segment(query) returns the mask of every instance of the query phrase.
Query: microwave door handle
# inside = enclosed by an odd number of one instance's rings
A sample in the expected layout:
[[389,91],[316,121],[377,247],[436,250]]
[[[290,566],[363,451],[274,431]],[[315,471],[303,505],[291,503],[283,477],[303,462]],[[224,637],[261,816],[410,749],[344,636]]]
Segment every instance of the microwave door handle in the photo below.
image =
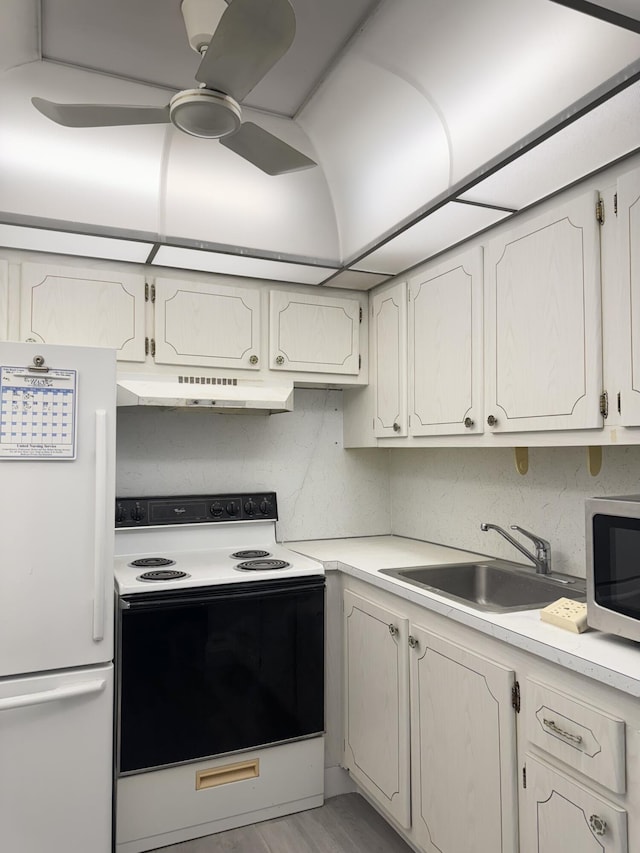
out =
[[67,699],[101,693],[106,687],[106,679],[97,679],[91,681],[79,683],[30,694],[23,694],[0,699],[0,711],[12,710],[25,707],[59,701]]
[[105,627],[105,556],[107,517],[106,507],[107,465],[107,414],[104,409],[98,409],[95,414],[95,466],[94,537],[94,594],[93,617],[93,640],[98,643],[104,639]]

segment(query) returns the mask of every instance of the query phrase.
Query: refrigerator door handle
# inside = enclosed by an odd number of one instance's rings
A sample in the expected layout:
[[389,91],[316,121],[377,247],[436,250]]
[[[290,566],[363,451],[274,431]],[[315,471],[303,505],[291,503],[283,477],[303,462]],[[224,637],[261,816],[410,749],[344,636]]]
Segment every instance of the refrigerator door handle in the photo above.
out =
[[93,619],[93,640],[98,643],[104,639],[105,627],[105,537],[108,526],[107,519],[106,497],[107,493],[107,415],[106,410],[99,408],[96,412],[95,431],[95,508],[94,531],[94,596]]
[[0,712],[35,705],[48,703],[102,692],[106,686],[106,679],[96,679],[94,680],[60,687],[35,693],[18,695],[0,699]]

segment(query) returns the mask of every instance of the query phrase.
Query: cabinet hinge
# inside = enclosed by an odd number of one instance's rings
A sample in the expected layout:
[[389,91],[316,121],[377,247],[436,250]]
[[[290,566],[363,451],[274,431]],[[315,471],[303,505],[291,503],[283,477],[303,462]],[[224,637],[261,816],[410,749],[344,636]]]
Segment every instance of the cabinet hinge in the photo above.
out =
[[150,299],[152,303],[155,303],[156,299],[156,288],[155,283],[151,285],[150,295]]
[[618,414],[621,414],[621,392],[617,392],[617,408]]
[[617,217],[618,211],[618,196],[617,191],[614,195],[614,213]]
[[145,281],[145,287],[144,294],[145,302],[149,302],[149,283]]
[[526,765],[524,765],[522,769],[522,779],[523,789],[527,789],[527,782]]
[[149,355],[150,342],[148,337],[145,337],[145,355]]
[[608,417],[608,392],[604,391],[600,396],[599,401],[599,408],[601,416],[605,419]]
[[518,681],[516,680],[512,687],[511,696],[511,700],[512,706],[516,712],[516,713],[520,713],[521,704],[520,693],[520,686]]
[[604,201],[600,198],[596,205],[596,219],[599,224],[603,225],[605,221],[605,210]]
[[359,309],[359,322],[362,323],[363,317],[363,310],[361,306]]
[[152,357],[155,357],[156,353],[156,344],[155,339],[151,338],[150,341],[150,353]]
[[358,357],[359,370],[361,369],[362,365],[362,358],[360,354]]

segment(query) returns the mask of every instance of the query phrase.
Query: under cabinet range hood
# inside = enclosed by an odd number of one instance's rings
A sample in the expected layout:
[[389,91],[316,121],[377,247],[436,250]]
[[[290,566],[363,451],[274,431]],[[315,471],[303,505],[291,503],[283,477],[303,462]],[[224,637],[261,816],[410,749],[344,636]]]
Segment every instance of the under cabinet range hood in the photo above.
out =
[[185,407],[229,414],[275,414],[293,410],[293,383],[266,384],[238,379],[202,376],[171,375],[155,376],[141,375],[119,375],[117,382],[117,406],[128,406]]

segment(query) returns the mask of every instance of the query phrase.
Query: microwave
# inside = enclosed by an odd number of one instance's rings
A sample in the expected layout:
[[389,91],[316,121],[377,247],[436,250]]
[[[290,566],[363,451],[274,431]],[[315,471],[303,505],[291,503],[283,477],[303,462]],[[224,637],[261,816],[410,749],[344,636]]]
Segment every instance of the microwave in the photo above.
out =
[[640,495],[590,498],[586,502],[587,598],[587,620],[590,627],[640,642]]

